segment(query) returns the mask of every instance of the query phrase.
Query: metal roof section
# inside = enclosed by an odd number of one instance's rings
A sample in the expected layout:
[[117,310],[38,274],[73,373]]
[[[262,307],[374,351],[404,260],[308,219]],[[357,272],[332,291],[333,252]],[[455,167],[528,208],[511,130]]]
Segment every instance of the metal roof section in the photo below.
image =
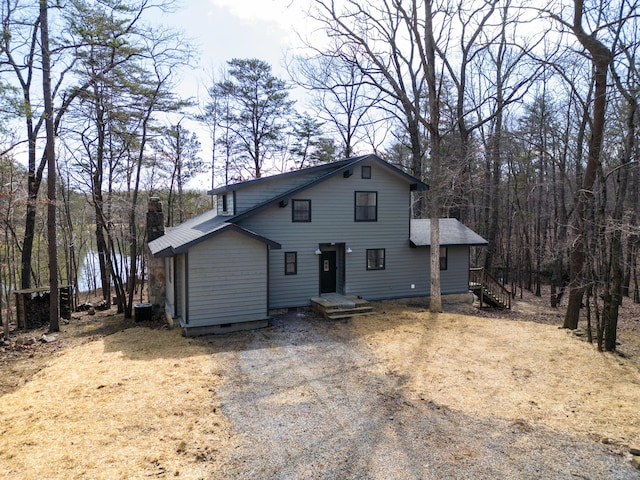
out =
[[[439,218],[440,238],[440,246],[470,245],[471,246],[485,246],[489,243],[482,237],[456,219],[450,218]],[[431,236],[431,223],[430,219],[412,219],[410,225],[410,243],[412,247],[425,247],[431,245],[430,234]]]

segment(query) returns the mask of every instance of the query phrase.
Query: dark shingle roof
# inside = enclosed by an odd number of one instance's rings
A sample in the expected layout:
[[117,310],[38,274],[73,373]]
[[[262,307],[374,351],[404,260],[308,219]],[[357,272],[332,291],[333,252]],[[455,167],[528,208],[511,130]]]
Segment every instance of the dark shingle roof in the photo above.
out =
[[[450,218],[439,218],[440,238],[440,246],[467,245],[473,245],[482,246],[487,245],[487,241],[476,233],[457,220]],[[426,246],[430,246],[431,242],[430,238],[431,232],[431,223],[430,219],[412,219],[410,228],[411,232],[410,239],[411,245],[417,247]]]
[[421,190],[428,189],[427,185],[374,155],[365,155],[283,174],[267,177],[218,188],[210,191],[210,195],[229,191],[240,190],[245,187],[269,181],[289,180],[293,177],[301,177],[299,184],[283,193],[278,194],[259,204],[233,217],[218,217],[215,208],[170,229],[161,237],[148,244],[153,255],[159,257],[168,256],[185,251],[192,245],[225,231],[230,228],[253,237],[268,244],[273,248],[280,248],[279,244],[236,225],[238,221],[252,215],[276,202],[287,199],[298,192],[306,189],[339,174],[350,175],[356,165],[366,161],[373,161],[388,169],[391,173],[400,177],[407,181],[412,189]]
[[262,183],[277,181],[281,179],[291,179],[297,177],[302,177],[301,181],[305,183],[308,179],[309,181],[322,176],[330,172],[338,169],[348,164],[361,157],[357,157],[310,167],[285,173],[267,176],[256,179],[225,185],[208,191],[208,195],[214,195],[231,191],[235,191],[248,186],[258,185]]
[[257,234],[249,230],[233,224],[225,222],[228,217],[216,217],[215,209],[204,213],[185,222],[176,227],[169,229],[163,236],[156,239],[149,243],[149,247],[153,255],[157,257],[164,257],[187,251],[190,246],[222,233],[226,231],[231,230],[238,232],[267,244],[272,248],[276,249],[280,249],[280,244]]

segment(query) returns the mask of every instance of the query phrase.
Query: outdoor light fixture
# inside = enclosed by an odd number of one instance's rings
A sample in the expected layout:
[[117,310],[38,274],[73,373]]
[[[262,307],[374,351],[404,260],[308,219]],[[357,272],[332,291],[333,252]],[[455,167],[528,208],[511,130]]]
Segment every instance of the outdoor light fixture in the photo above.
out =
[[346,253],[348,254],[352,253],[352,249],[349,247],[346,248]]
[[320,248],[316,248],[315,252],[313,252],[317,255],[321,255],[322,254],[322,250],[321,252]]

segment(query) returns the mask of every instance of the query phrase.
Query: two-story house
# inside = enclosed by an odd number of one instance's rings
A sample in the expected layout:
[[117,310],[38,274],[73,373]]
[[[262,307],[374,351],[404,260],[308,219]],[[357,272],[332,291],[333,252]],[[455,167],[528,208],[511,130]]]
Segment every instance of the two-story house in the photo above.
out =
[[[412,220],[412,192],[427,189],[426,185],[374,155],[369,155],[217,188],[209,193],[217,197],[217,208],[185,222],[148,244],[155,257],[165,257],[166,296],[165,307],[167,314],[179,321],[188,336],[238,328],[238,323],[250,327],[264,325],[269,319],[269,310],[309,305],[313,297],[332,292],[373,300],[430,295],[429,220]],[[443,295],[469,292],[469,246],[485,245],[486,241],[456,220],[441,219],[441,287]]]

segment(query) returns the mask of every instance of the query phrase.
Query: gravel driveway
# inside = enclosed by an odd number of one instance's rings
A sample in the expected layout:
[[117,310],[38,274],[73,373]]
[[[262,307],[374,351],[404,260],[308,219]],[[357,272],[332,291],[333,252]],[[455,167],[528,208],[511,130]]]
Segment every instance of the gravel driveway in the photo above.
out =
[[288,314],[278,318],[271,328],[222,336],[210,339],[216,371],[225,379],[217,393],[223,413],[232,425],[237,448],[224,454],[220,478],[281,479],[300,478],[355,479],[638,479],[640,475],[623,456],[612,453],[607,446],[527,424],[515,423],[499,418],[475,418],[434,403],[429,398],[409,399],[403,392],[404,379],[378,364],[369,346],[352,332],[349,322],[329,323],[311,314]]

